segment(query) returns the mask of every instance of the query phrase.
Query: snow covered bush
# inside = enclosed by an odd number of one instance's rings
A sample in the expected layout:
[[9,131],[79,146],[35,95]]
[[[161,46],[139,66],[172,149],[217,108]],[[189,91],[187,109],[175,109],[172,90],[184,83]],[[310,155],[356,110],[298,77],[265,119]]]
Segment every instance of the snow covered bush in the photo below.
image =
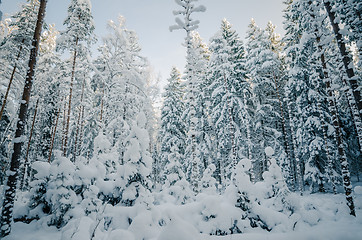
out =
[[125,143],[124,164],[122,167],[121,173],[125,183],[124,189],[122,191],[122,203],[127,206],[133,206],[137,201],[149,204],[150,190],[152,186],[150,176],[152,169],[152,159],[148,150],[149,144],[149,136],[147,130],[145,129],[146,125],[146,115],[142,112],[138,114],[138,115],[131,128],[129,136],[125,139]]
[[30,184],[30,194],[31,198],[29,202],[29,207],[30,211],[27,217],[29,219],[39,218],[45,214],[50,214],[50,208],[49,204],[46,199],[45,196],[47,189],[49,178],[49,174],[50,164],[47,162],[37,161],[32,164],[32,169],[34,172],[34,180]]
[[56,151],[54,160],[51,164],[49,171],[49,180],[46,193],[45,198],[50,207],[50,215],[49,224],[54,225],[58,227],[62,227],[72,218],[72,214],[71,210],[78,204],[80,200],[80,196],[78,196],[74,190],[75,184],[74,177],[76,169],[75,164],[69,160],[71,159],[61,156],[60,151]]

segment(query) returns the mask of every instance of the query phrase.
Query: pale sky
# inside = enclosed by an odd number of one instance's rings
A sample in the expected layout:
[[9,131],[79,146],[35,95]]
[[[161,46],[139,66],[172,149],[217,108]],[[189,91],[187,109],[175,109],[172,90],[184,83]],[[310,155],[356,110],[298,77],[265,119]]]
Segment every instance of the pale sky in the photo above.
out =
[[[142,55],[147,57],[156,74],[160,73],[163,80],[168,78],[172,66],[176,66],[182,71],[185,64],[185,48],[181,45],[184,41],[185,33],[180,30],[169,32],[169,26],[174,24],[174,16],[171,11],[178,9],[178,5],[172,0],[91,0],[92,6],[92,11],[96,28],[95,34],[100,38],[97,44],[101,44],[101,37],[106,34],[106,22],[109,20],[117,20],[118,15],[123,15],[126,19],[126,24],[127,28],[135,31],[138,35],[140,44],[142,48]],[[210,38],[219,30],[222,18],[226,18],[229,21],[243,40],[250,21],[253,17],[259,26],[265,28],[267,21],[271,21],[277,26],[276,31],[281,34],[284,33],[282,22],[282,10],[284,9],[283,0],[200,0],[196,3],[206,6],[206,12],[194,14],[193,18],[200,20],[200,24],[197,30],[207,44]],[[46,19],[46,23],[54,23],[59,31],[64,29],[62,24],[66,16],[68,6],[71,0],[48,0]],[[21,3],[26,2],[25,0],[2,0],[0,7],[5,19],[11,13],[18,11]]]

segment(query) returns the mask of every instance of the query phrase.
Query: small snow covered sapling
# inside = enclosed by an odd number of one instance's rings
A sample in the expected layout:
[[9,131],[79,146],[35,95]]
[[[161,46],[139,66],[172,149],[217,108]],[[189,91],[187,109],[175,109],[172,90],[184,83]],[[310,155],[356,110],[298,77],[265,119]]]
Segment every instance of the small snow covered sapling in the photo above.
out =
[[[152,159],[148,150],[149,144],[149,136],[147,130],[145,129],[146,125],[146,115],[142,112],[138,114],[137,119],[132,125],[131,130],[129,136],[125,140],[126,150],[124,154],[123,178],[126,182],[125,188],[122,193],[122,202],[127,206],[133,206],[137,200],[141,201],[147,199],[149,194],[152,183],[150,179],[150,175],[152,170]],[[140,197],[141,199],[137,199]]]
[[214,173],[216,169],[216,167],[214,164],[210,164],[206,169],[203,174],[203,176],[201,180],[202,184],[202,190],[200,191],[207,193],[211,194],[211,193],[215,194],[216,192],[216,183],[217,185],[216,179],[212,176]]
[[263,178],[265,183],[270,191],[268,191],[269,198],[277,196],[284,193],[286,191],[288,191],[285,182],[283,178],[281,169],[278,165],[275,158],[273,157],[274,151],[271,147],[265,147],[265,152],[267,156],[269,159],[270,164],[267,171],[263,173]]
[[55,159],[52,163],[49,170],[50,174],[47,191],[46,192],[46,199],[51,209],[51,217],[50,224],[55,226],[60,227],[64,226],[71,218],[71,214],[69,211],[75,207],[79,203],[79,199],[74,190],[75,183],[74,178],[76,168],[69,158],[62,157],[60,151],[55,151]]

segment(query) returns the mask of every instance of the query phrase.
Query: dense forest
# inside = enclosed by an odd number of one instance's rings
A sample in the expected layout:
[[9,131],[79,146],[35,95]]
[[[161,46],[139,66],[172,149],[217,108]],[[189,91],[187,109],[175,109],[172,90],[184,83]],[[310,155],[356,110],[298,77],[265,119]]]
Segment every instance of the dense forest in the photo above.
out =
[[[286,0],[283,14],[285,35],[281,38],[270,21],[263,30],[251,19],[245,39],[241,39],[231,23],[223,19],[218,30],[207,44],[197,31],[199,23],[197,16],[208,10],[196,0],[175,0],[175,24],[169,30],[185,32],[186,64],[184,71],[172,67],[165,89],[160,93],[147,59],[142,55],[136,32],[127,28],[124,17],[108,22],[108,34],[97,39],[89,0],[71,0],[62,32],[44,21],[47,0],[29,0],[16,13],[0,22],[0,143],[1,237],[11,237],[11,227],[17,224],[56,227],[53,232],[61,232],[61,239],[160,239],[201,239],[198,234],[206,236],[242,235],[253,230],[260,232],[291,232],[316,225],[324,219],[337,221],[340,214],[361,227],[362,190],[360,176],[362,169],[362,101],[361,97],[362,3],[357,0]],[[92,45],[100,41],[97,54],[92,53]],[[154,103],[162,98],[162,107]]]

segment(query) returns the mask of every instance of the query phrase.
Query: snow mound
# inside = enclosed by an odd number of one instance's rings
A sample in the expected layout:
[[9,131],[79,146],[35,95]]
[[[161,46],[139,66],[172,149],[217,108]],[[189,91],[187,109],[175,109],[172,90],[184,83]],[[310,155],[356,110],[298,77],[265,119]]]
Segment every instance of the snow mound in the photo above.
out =
[[168,224],[162,231],[159,236],[158,240],[199,240],[201,237],[199,233],[194,226],[193,226],[189,223],[175,216],[174,215]]
[[354,189],[354,193],[358,195],[362,195],[362,186],[356,186]]
[[108,237],[107,240],[135,240],[135,238],[133,234],[129,231],[120,229],[112,230]]

